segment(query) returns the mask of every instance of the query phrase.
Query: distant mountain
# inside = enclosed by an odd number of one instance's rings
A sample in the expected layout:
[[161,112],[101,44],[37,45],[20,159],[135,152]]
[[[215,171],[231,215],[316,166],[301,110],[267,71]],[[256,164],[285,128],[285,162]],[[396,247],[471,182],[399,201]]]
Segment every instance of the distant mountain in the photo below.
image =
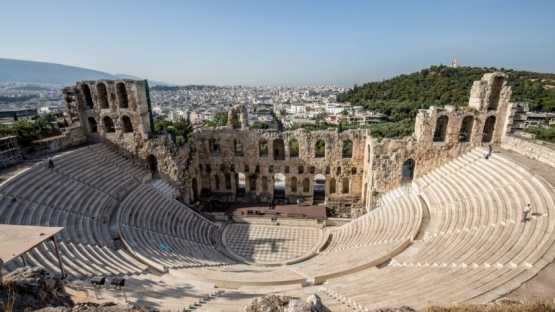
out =
[[[0,58],[0,83],[4,83],[13,82],[35,84],[57,85],[61,86],[70,85],[79,80],[119,79],[145,79],[130,75],[122,74],[112,74],[100,71],[79,67],[53,63],[30,61]],[[149,85],[172,85],[162,82],[149,80]]]

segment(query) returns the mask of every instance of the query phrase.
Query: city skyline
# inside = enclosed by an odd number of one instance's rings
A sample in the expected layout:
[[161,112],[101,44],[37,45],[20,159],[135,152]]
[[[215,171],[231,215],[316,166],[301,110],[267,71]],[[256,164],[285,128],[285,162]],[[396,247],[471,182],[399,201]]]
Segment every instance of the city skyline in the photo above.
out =
[[555,44],[553,37],[555,3],[548,1],[529,1],[522,3],[515,1],[473,1],[442,3],[424,2],[412,3],[397,1],[389,4],[353,2],[342,4],[330,2],[298,2],[262,3],[245,1],[237,2],[182,3],[177,1],[166,1],[162,7],[149,3],[95,1],[94,5],[59,0],[56,5],[33,1],[25,3],[6,3],[0,15],[0,23],[5,44],[0,45],[0,57],[57,63],[88,68],[116,74],[121,73],[178,84],[243,85],[311,85],[329,84],[345,86],[384,79],[398,74],[411,72],[436,64],[449,64],[455,56],[463,66],[491,66],[547,72],[555,72]]

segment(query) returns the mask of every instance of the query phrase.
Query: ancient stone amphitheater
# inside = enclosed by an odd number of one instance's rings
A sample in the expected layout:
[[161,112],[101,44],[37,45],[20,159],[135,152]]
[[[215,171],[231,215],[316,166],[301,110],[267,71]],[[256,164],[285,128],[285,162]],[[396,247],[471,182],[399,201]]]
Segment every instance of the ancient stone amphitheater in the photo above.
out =
[[[145,81],[84,81],[65,89],[67,130],[51,147],[57,149],[83,145],[54,155],[52,169],[45,160],[14,176],[0,186],[0,224],[63,227],[56,244],[49,240],[4,265],[9,272],[22,265],[39,266],[53,272],[63,271],[70,283],[83,293],[101,292],[104,300],[123,301],[118,290],[92,289],[86,279],[96,276],[123,276],[127,277],[127,300],[177,311],[238,311],[253,298],[271,293],[303,297],[316,292],[331,311],[365,311],[383,307],[406,305],[418,308],[437,303],[487,303],[508,294],[537,277],[555,258],[555,148],[521,137],[512,132],[512,106],[506,74],[490,73],[474,83],[467,108],[433,107],[418,113],[414,134],[407,138],[376,140],[367,130],[279,132],[247,129],[245,108],[235,107],[230,111],[228,127],[196,130],[191,143],[177,147],[168,135],[153,132],[148,86]],[[244,204],[279,202],[294,203],[298,211],[324,205],[350,221],[279,215],[231,215],[206,214],[196,203],[209,199]],[[57,264],[57,248],[64,266]],[[491,145],[493,153],[485,157]]]

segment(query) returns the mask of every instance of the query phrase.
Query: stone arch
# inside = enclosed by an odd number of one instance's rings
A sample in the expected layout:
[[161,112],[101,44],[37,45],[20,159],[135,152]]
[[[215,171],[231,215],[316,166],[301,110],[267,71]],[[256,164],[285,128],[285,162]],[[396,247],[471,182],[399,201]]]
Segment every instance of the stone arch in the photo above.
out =
[[326,193],[326,178],[323,174],[318,174],[314,176],[313,191],[313,202],[316,203],[320,203],[325,201]]
[[210,138],[209,141],[209,146],[211,155],[215,156],[219,156],[220,154],[220,146],[216,138]]
[[99,104],[101,109],[108,109],[109,107],[108,96],[107,89],[105,83],[99,82],[96,86],[97,95],[98,101]]
[[214,189],[217,191],[221,190],[220,189],[220,178],[218,174],[215,174],[214,177]]
[[293,139],[289,140],[289,157],[292,158],[298,158],[299,156],[299,143],[297,139]]
[[266,139],[261,139],[259,142],[259,157],[267,157],[268,155],[268,143]]
[[325,158],[326,150],[326,144],[324,140],[322,139],[321,139],[317,141],[314,146],[315,147],[314,156],[316,158]]
[[447,115],[443,115],[438,117],[436,121],[436,125],[433,137],[433,142],[444,142],[446,138],[447,128],[449,119]]
[[105,132],[110,133],[116,132],[115,131],[115,129],[113,121],[109,116],[105,116],[102,121]]
[[246,176],[244,173],[240,172],[238,174],[237,172],[236,185],[236,193],[238,197],[243,197],[246,191]]
[[331,194],[335,194],[336,192],[336,179],[332,177],[330,180],[329,185],[329,193]]
[[349,139],[343,141],[342,150],[342,158],[352,158],[353,142]]
[[345,194],[349,193],[349,179],[346,177],[345,176],[342,180],[342,193]]
[[351,175],[356,175],[357,173],[357,168],[353,166],[352,168],[351,166]]
[[88,117],[89,131],[92,133],[96,133],[98,132],[97,123],[94,117],[90,116],[92,117]]
[[132,123],[129,117],[125,115],[121,117],[121,119],[123,130],[124,133],[128,133],[133,132],[133,128]]
[[300,165],[299,165],[297,169],[298,173],[299,174],[303,174],[304,172],[304,166]]
[[408,159],[403,162],[401,173],[402,181],[407,182],[408,182],[412,181],[414,176],[415,162],[413,159]]
[[151,172],[152,173],[154,174],[158,172],[158,163],[157,159],[154,155],[150,154],[149,154],[147,158],[148,167]]
[[82,91],[86,107],[90,109],[91,109],[95,106],[94,105],[92,98],[91,91],[88,85],[89,84],[82,84],[81,87],[81,91]]
[[120,109],[121,108],[125,108],[125,109],[129,107],[128,96],[125,83],[121,82],[120,82],[116,84],[116,93]]
[[272,142],[273,148],[273,159],[276,160],[284,160],[285,158],[285,148],[283,139],[279,138],[277,139],[276,139]]
[[310,180],[306,177],[305,179],[304,177],[303,184],[303,193],[308,193],[310,190]]
[[284,174],[282,173],[278,173],[274,175],[273,192],[275,200],[276,199],[283,199],[285,198],[286,188],[286,178]]
[[482,137],[482,143],[489,143],[492,141],[495,128],[496,118],[495,116],[489,116],[486,120],[484,124],[483,132]]
[[291,185],[290,188],[292,193],[297,193],[298,189],[297,188],[298,181],[296,177],[292,177],[290,181]]
[[497,110],[501,92],[504,80],[504,78],[500,76],[496,76],[498,77],[495,77],[491,86],[490,93],[487,110]]
[[470,141],[472,134],[472,130],[474,122],[474,117],[472,116],[467,116],[463,118],[463,119],[459,133],[459,142],[463,143],[468,142]]

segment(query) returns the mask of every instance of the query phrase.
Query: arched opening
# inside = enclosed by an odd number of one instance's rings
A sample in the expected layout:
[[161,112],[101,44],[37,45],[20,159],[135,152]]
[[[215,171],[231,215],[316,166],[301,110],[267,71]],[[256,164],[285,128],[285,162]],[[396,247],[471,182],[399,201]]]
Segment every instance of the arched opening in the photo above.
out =
[[407,160],[403,162],[401,174],[403,183],[404,182],[409,182],[413,180],[414,175],[415,161],[412,159],[407,159]]
[[105,116],[103,119],[103,124],[105,132],[110,133],[116,132],[115,131],[115,129],[113,121],[109,116]]
[[284,141],[281,139],[275,139],[273,142],[273,159],[276,160],[284,160],[285,158],[285,152]]
[[217,140],[213,138],[211,138],[210,140],[209,138],[209,143],[210,151],[212,156],[219,156],[220,154],[220,146]]
[[472,133],[472,131],[474,120],[473,116],[465,116],[463,120],[461,126],[461,128],[459,134],[459,142],[463,143],[468,142],[470,141]]
[[240,172],[237,174],[236,181],[237,181],[236,188],[236,193],[238,197],[241,197],[245,195],[246,189],[246,177],[244,173]]
[[154,155],[150,154],[147,158],[147,161],[150,172],[154,174],[158,172],[158,164],[157,159]]
[[335,194],[336,192],[336,180],[335,178],[331,178],[329,184],[330,184],[329,189],[330,194]]
[[433,138],[433,142],[444,142],[446,137],[447,128],[448,122],[448,117],[444,115],[437,118],[436,125]]
[[491,116],[486,119],[483,130],[482,141],[484,143],[488,143],[492,141],[494,129],[495,129],[495,124],[496,120],[495,116]]
[[243,149],[242,144],[239,140],[235,139],[234,140],[234,152],[235,156],[243,156]]
[[97,123],[94,117],[89,117],[88,119],[89,129],[91,133],[97,133]]
[[119,105],[120,108],[128,108],[128,97],[125,84],[122,82],[120,82],[116,84],[116,92]]
[[497,110],[501,91],[504,79],[503,77],[495,77],[491,87],[490,95],[488,105],[488,110]]
[[225,173],[224,177],[225,179],[225,187],[227,191],[231,190],[232,186],[231,179],[231,175],[229,173]]
[[219,191],[220,189],[220,180],[219,175],[215,174],[214,177],[214,189],[215,191]]
[[349,179],[345,177],[345,178],[342,179],[342,193],[345,194],[349,193]]
[[343,140],[342,153],[342,158],[352,158],[352,154],[353,144],[351,140],[345,140],[344,142]]
[[255,174],[249,176],[249,191],[252,192],[256,192],[257,190],[257,175],[253,175]]
[[286,185],[285,180],[286,182],[286,178],[285,175],[281,173],[278,173],[274,175],[274,183],[273,187],[274,199],[284,199],[285,197]]
[[296,177],[292,177],[290,181],[291,185],[290,188],[292,193],[297,193],[298,189],[297,187],[298,181]]
[[351,175],[356,175],[357,173],[357,168],[356,167],[352,167],[351,170]]
[[289,142],[289,157],[292,158],[298,158],[299,156],[299,145],[298,140],[294,139],[291,139]]
[[263,139],[259,141],[259,157],[267,157],[268,155],[268,144],[266,140],[264,139]]
[[88,85],[86,84],[82,84],[81,87],[86,107],[87,107],[90,109],[92,109],[94,105],[93,102],[90,89]]
[[305,178],[303,181],[303,193],[308,193],[310,190],[310,182],[308,178]]
[[122,124],[124,133],[128,133],[133,132],[133,129],[131,121],[129,117],[127,116],[122,116],[121,119]]
[[314,157],[317,158],[324,158],[325,156],[325,145],[326,145],[324,140],[318,140],[315,144],[315,152]]
[[193,198],[193,202],[197,201],[198,199],[198,186],[196,178],[193,178],[192,181]]
[[326,191],[326,180],[325,176],[321,174],[317,174],[314,178],[313,193],[313,201],[315,204],[324,202],[325,201]]
[[304,166],[298,166],[297,170],[298,174],[303,174],[304,172]]
[[99,104],[101,109],[108,109],[109,107],[108,96],[106,86],[104,83],[98,83],[96,86],[97,93],[98,99]]

